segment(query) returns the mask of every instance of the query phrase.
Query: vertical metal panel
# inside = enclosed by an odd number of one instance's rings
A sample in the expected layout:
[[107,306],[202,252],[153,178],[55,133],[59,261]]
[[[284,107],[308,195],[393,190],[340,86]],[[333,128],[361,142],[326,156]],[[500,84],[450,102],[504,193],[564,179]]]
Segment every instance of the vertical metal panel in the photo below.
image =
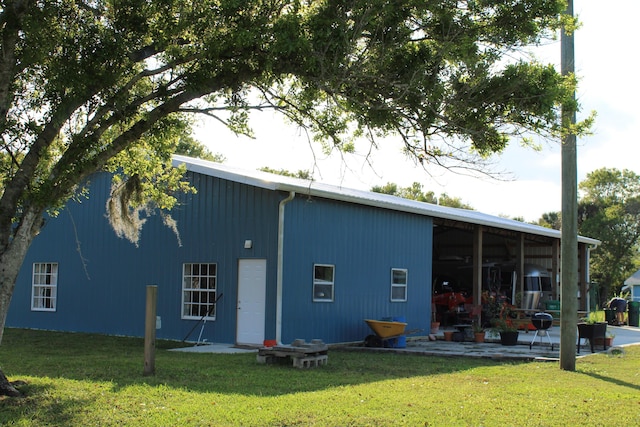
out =
[[[218,264],[218,290],[225,295],[219,302],[216,320],[207,323],[202,338],[219,342],[234,342],[237,280],[237,263],[239,258],[267,258],[267,282],[275,287],[276,231],[279,194],[207,176],[193,174],[189,176],[198,191],[197,195],[184,195],[172,214],[178,225],[182,247],[173,232],[163,225],[159,214],[148,217],[138,247],[123,239],[116,238],[105,217],[105,202],[109,192],[109,175],[101,174],[92,178],[90,199],[79,204],[72,201],[58,218],[51,219],[31,247],[19,276],[7,324],[11,326],[142,336],[144,332],[144,300],[146,284],[158,284],[158,302],[157,313],[162,319],[162,327],[158,332],[158,338],[182,339],[197,322],[181,319],[181,294],[182,264],[188,262],[214,262]],[[52,313],[30,312],[31,266],[32,262],[59,262],[58,310]],[[273,333],[275,292],[267,294],[269,304],[267,316],[271,318],[269,326]],[[245,249],[243,244],[249,238],[253,243],[252,249]]]
[[[283,292],[283,342],[299,338],[308,339],[320,338],[327,342],[359,341],[371,332],[364,322],[365,318],[379,319],[383,317],[405,317],[410,327],[428,330],[430,323],[432,236],[432,221],[427,217],[317,198],[298,197],[287,207],[285,231],[285,250]],[[335,302],[312,302],[313,263],[335,264]],[[391,268],[404,268],[408,270],[408,302],[390,302]]]

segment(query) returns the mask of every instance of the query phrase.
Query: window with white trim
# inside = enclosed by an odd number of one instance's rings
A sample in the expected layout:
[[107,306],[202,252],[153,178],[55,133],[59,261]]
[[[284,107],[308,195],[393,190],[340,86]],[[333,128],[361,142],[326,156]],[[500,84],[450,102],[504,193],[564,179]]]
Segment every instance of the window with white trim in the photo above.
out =
[[57,293],[58,263],[33,263],[31,309],[33,311],[56,311]]
[[211,320],[215,320],[216,314],[217,281],[217,264],[213,263],[184,263],[183,268],[182,293],[182,319],[198,319],[205,318]]
[[313,291],[313,302],[333,302],[334,298],[334,279],[335,267],[332,265],[318,264],[314,264]]
[[408,269],[400,269],[392,268],[391,273],[391,302],[407,302],[407,283]]

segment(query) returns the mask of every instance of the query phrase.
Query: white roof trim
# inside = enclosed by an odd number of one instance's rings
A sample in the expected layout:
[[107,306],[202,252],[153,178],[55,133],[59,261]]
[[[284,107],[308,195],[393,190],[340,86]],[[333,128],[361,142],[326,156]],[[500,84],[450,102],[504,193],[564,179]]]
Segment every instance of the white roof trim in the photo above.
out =
[[[518,221],[486,214],[477,211],[447,207],[402,198],[384,194],[341,187],[259,171],[246,170],[232,167],[214,162],[177,155],[173,155],[173,166],[185,164],[188,171],[195,172],[202,174],[275,191],[293,191],[299,194],[314,196],[417,214],[439,218],[542,236],[560,239],[562,235],[560,231]],[[586,237],[578,236],[578,242],[593,245],[599,245],[601,241]]]
[[640,285],[640,270],[638,270],[624,281],[624,285],[626,285],[621,289],[624,291],[631,287],[633,285]]

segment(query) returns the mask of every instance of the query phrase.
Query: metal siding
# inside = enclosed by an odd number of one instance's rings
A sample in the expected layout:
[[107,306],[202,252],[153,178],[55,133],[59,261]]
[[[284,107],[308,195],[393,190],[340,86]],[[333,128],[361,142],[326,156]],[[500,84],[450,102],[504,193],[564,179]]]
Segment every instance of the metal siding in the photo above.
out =
[[[432,221],[428,217],[317,198],[299,197],[286,207],[284,278],[283,283],[283,324],[282,341],[286,343],[295,339],[322,339],[326,342],[360,341],[371,332],[363,321],[366,318],[378,319],[384,317],[405,316],[409,329],[418,328],[428,330],[430,323],[432,238]],[[334,303],[312,302],[313,263],[335,264]],[[408,302],[390,302],[391,268],[404,268],[408,270]]]
[[[218,305],[217,319],[206,324],[202,338],[210,341],[234,343],[235,331],[237,276],[238,258],[267,258],[267,285],[275,287],[275,271],[278,203],[281,197],[278,193],[197,174],[189,174],[193,184],[198,190],[197,195],[184,195],[171,214],[178,224],[182,246],[178,246],[177,238],[163,223],[158,215],[149,217],[143,229],[138,249],[126,240],[117,238],[106,220],[104,208],[109,189],[109,176],[102,174],[93,178],[90,199],[80,204],[71,201],[58,218],[51,219],[31,247],[19,276],[7,322],[9,326],[140,336],[144,334],[145,287],[149,284],[158,284],[158,301],[157,314],[163,319],[157,338],[183,339],[197,322],[181,319],[181,296],[182,264],[186,262],[214,262],[218,264],[218,290],[224,294]],[[52,313],[30,312],[32,262],[59,262],[57,311]],[[275,290],[268,293],[267,335],[272,335],[275,327]],[[244,249],[243,244],[247,238],[253,241],[253,249]],[[200,330],[199,324],[189,338],[196,339]],[[86,273],[80,258],[85,259]],[[76,239],[80,249],[78,253]]]
[[[144,333],[145,285],[154,284],[159,286],[157,314],[163,319],[157,338],[182,339],[196,326],[189,338],[197,339],[202,324],[180,319],[182,266],[186,262],[214,262],[218,264],[218,290],[225,294],[218,304],[217,319],[206,323],[202,338],[218,342],[234,342],[236,329],[237,263],[240,258],[267,258],[267,299],[265,337],[275,338],[277,234],[278,203],[286,194],[198,174],[189,174],[198,194],[183,196],[172,214],[178,224],[182,246],[178,246],[176,235],[163,225],[160,216],[151,216],[143,228],[139,248],[115,236],[103,213],[109,189],[108,175],[94,176],[89,200],[80,204],[71,202],[58,218],[52,219],[32,245],[19,278],[7,324],[13,326],[140,336]],[[298,197],[286,207],[283,313],[283,340],[320,338],[328,342],[361,340],[370,332],[362,319],[404,315],[411,328],[429,328],[430,313],[432,240],[432,220],[424,216],[318,198]],[[57,312],[30,312],[32,262],[59,262]],[[312,266],[316,262],[336,265],[335,303],[312,303]],[[408,272],[408,302],[390,303],[390,268],[406,268]],[[247,251],[243,246],[246,239],[252,240],[253,248]]]

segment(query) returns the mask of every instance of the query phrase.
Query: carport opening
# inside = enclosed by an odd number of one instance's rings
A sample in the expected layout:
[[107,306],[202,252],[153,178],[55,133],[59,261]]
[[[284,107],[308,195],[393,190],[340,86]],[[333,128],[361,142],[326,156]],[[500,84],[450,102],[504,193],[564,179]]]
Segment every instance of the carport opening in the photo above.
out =
[[476,267],[473,260],[474,248],[474,228],[468,224],[455,225],[437,224],[434,228],[434,248],[432,286],[432,302],[433,318],[444,326],[477,320],[469,317],[474,307],[480,305],[482,309],[479,321],[484,326],[490,326],[492,321],[499,313],[499,308],[506,304],[515,309],[531,314],[544,308],[548,302],[557,300],[558,293],[552,275],[553,259],[554,255],[553,240],[535,236],[524,239],[523,252],[523,281],[518,280],[518,272],[520,235],[506,230],[485,229],[482,236],[482,246],[481,289],[478,296],[474,300],[473,277]]

